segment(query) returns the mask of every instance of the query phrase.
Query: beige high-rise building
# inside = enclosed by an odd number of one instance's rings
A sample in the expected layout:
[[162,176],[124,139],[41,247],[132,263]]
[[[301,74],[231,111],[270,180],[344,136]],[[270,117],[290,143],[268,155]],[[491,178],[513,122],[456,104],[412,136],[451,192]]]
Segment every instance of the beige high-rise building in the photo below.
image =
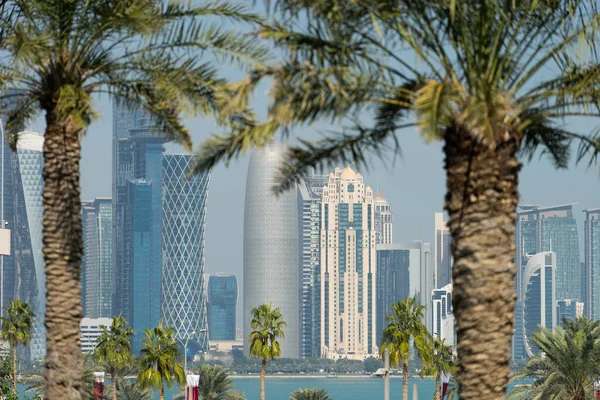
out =
[[349,168],[342,170],[336,168],[335,172],[329,175],[327,185],[323,188],[321,218],[321,259],[320,263],[321,293],[321,357],[333,359],[344,358],[361,360],[367,357],[378,354],[376,332],[376,237],[374,222],[374,194],[371,188],[364,185],[363,177]]

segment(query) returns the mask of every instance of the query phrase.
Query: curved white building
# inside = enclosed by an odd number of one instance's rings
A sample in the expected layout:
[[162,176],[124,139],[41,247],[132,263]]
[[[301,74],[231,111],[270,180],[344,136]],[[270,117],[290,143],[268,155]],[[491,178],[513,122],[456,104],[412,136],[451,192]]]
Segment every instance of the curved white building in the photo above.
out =
[[297,196],[295,191],[291,190],[279,196],[275,195],[272,190],[275,175],[285,153],[285,146],[278,143],[271,143],[252,154],[249,164],[246,189],[244,225],[243,304],[244,353],[248,354],[248,336],[250,332],[251,310],[264,303],[272,303],[273,307],[279,307],[288,326],[285,330],[285,339],[281,343],[281,356],[285,358],[297,358],[299,353],[299,320],[300,310],[299,292],[300,288],[298,218]]
[[556,266],[556,255],[552,252],[541,252],[529,257],[523,272],[523,281],[522,294],[524,323],[523,324],[523,339],[527,356],[530,357],[540,351],[531,341],[534,333],[540,331],[540,326],[550,329],[554,329],[557,320],[556,311],[556,280],[555,276]]

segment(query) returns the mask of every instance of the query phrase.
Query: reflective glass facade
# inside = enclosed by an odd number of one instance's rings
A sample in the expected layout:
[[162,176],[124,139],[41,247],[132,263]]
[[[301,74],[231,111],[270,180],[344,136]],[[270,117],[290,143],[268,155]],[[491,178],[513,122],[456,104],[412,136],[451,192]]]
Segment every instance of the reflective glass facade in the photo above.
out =
[[585,271],[585,278],[586,286],[584,302],[585,310],[585,315],[590,318],[596,320],[600,319],[600,209],[584,210],[586,216],[584,226],[584,249]]
[[217,274],[210,275],[208,283],[208,318],[209,336],[210,340],[235,340],[236,330],[236,308],[238,293],[237,280],[235,275],[226,275]]
[[205,223],[209,180],[210,176],[206,173],[199,174],[186,178],[193,161],[190,155],[165,155],[162,162],[163,173],[162,224],[162,318],[166,326],[174,327],[178,340],[191,339],[189,348],[202,351],[208,351],[207,334],[201,331],[207,328],[206,296],[204,280]]
[[441,288],[451,283],[452,277],[451,237],[442,213],[435,213],[434,217],[435,221],[434,242],[434,256],[436,276],[435,277],[435,288]]

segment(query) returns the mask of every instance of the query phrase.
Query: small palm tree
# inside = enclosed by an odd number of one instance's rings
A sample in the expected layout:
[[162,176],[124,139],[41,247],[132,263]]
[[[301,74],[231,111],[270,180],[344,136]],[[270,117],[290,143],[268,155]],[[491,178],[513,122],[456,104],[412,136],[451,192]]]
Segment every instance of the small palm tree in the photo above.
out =
[[[94,96],[108,96],[127,107],[140,108],[155,118],[157,131],[182,144],[189,152],[192,148],[190,136],[182,121],[184,115],[204,115],[212,117],[221,125],[228,125],[246,115],[244,101],[219,74],[222,63],[233,62],[238,66],[257,65],[266,58],[266,52],[255,39],[238,32],[225,30],[219,20],[227,19],[236,25],[261,22],[259,18],[242,5],[210,0],[193,2],[186,0],[1,0],[0,5],[0,48],[4,51],[0,69],[0,114],[6,115],[11,146],[16,146],[17,131],[42,112],[45,118],[43,178],[44,182],[43,249],[46,276],[47,396],[52,399],[73,400],[79,397],[77,390],[83,367],[83,362],[79,344],[79,323],[82,315],[80,279],[82,252],[82,231],[79,172],[82,139],[88,126],[99,117],[93,101]],[[230,96],[237,96],[238,101],[227,101]]]
[[520,385],[512,391],[508,399],[557,399],[586,400],[593,397],[593,385],[600,373],[600,366],[598,362],[600,358],[600,327],[597,323],[583,320],[567,325],[565,329],[559,327],[553,332],[544,328],[540,332],[534,333],[532,341],[540,349],[540,353],[530,358],[525,368],[514,376],[514,380],[529,378],[536,379],[533,383]]
[[295,392],[290,395],[290,400],[331,400],[326,391],[323,389],[310,388],[312,389],[299,389]]
[[380,350],[382,354],[387,347],[390,352],[390,361],[391,365],[399,366],[402,363],[403,375],[403,385],[402,396],[403,400],[408,400],[409,376],[409,360],[411,352],[411,342],[413,342],[418,352],[422,359],[426,359],[426,345],[429,335],[425,326],[422,322],[425,307],[417,304],[416,296],[400,300],[392,306],[392,314],[386,317],[390,324],[383,331],[382,343]]
[[[244,400],[244,397],[242,393],[234,389],[233,385],[233,380],[229,375],[229,371],[223,367],[214,365],[216,366],[202,366],[198,371],[194,371],[199,375],[199,383],[198,390],[199,400]],[[185,396],[185,392],[181,392],[174,396],[174,399],[183,399]]]
[[7,316],[1,318],[2,322],[2,326],[0,332],[2,339],[6,340],[12,347],[13,375],[13,393],[16,394],[17,386],[17,347],[19,343],[27,345],[31,339],[31,329],[34,316],[29,303],[22,302],[18,299],[10,300],[10,307],[5,307]]
[[[140,384],[136,381],[131,381],[126,379],[118,378],[118,382],[119,392],[117,398],[119,400],[152,400],[152,393],[145,389],[141,388]],[[109,392],[112,397],[112,387]]]
[[424,367],[421,371],[421,376],[435,376],[435,387],[434,400],[441,400],[441,381],[442,375],[454,374],[456,370],[456,365],[453,354],[452,348],[446,345],[443,340],[436,337],[427,341],[424,354]]
[[146,339],[142,341],[141,357],[138,363],[139,372],[137,378],[140,385],[144,390],[150,388],[159,390],[160,400],[164,400],[164,383],[166,382],[168,388],[171,388],[174,382],[182,386],[185,384],[185,373],[181,364],[177,361],[179,354],[178,345],[174,338],[174,332],[173,328],[164,328],[161,321],[156,328],[145,330]]
[[132,366],[134,362],[134,357],[132,351],[131,338],[135,333],[131,327],[127,327],[127,321],[123,316],[114,317],[112,324],[109,328],[102,326],[103,331],[98,340],[98,344],[93,353],[95,361],[104,366],[109,371],[112,384],[112,399],[117,400],[118,385],[117,372]]
[[281,353],[279,339],[284,339],[285,337],[283,330],[287,325],[283,318],[279,308],[273,309],[271,304],[263,304],[252,310],[252,319],[250,327],[252,331],[249,336],[249,343],[250,349],[249,353],[250,357],[258,358],[262,359],[260,378],[260,396],[261,400],[265,400],[265,378],[267,361],[280,357]]

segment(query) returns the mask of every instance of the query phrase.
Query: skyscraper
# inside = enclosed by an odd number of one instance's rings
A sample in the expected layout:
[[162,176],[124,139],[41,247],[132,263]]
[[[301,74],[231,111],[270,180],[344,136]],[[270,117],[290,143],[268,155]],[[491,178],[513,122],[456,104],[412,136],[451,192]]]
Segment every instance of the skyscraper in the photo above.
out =
[[82,264],[86,266],[83,281],[85,297],[84,315],[89,318],[108,318],[112,316],[112,218],[112,202],[110,198],[97,198],[92,202],[82,202],[82,212],[84,247],[84,258]]
[[584,249],[585,271],[585,280],[581,283],[585,283],[585,296],[584,300],[585,313],[587,317],[595,320],[600,319],[600,208],[584,210],[586,216],[584,224]]
[[328,176],[312,176],[298,182],[298,205],[300,248],[301,294],[301,313],[300,324],[301,328],[300,341],[300,357],[305,358],[320,357],[320,313],[321,309],[320,300],[320,245],[321,203],[323,187],[327,184]]
[[449,284],[443,287],[432,291],[433,321],[432,335],[441,339],[444,340],[447,345],[455,347],[456,345],[455,319],[453,315],[452,304],[452,295],[453,285]]
[[556,326],[557,311],[556,306],[555,276],[556,268],[556,255],[551,252],[542,252],[528,257],[527,263],[523,271],[522,288],[523,318],[523,340],[527,357],[537,354],[539,350],[532,341],[533,333],[539,332],[541,326],[551,330]]
[[575,319],[583,316],[584,306],[584,302],[579,302],[575,300],[569,299],[556,301],[557,315],[556,326],[563,326],[564,320],[571,319]]
[[386,317],[392,313],[392,305],[399,300],[403,300],[410,296],[417,296],[420,303],[421,277],[421,253],[419,249],[406,249],[404,245],[389,244],[387,245],[377,245],[376,249],[377,263],[376,286],[376,302],[377,306],[376,317],[377,324],[376,339],[376,343],[380,343],[383,331],[387,325]]
[[393,235],[393,217],[390,204],[381,192],[376,192],[374,196],[375,200],[375,219],[376,241],[377,244],[391,244]]
[[372,189],[364,185],[363,177],[348,167],[343,170],[336,168],[335,172],[329,175],[328,185],[323,189],[321,239],[321,357],[336,359],[340,358],[361,359],[370,354],[377,354],[376,319],[376,259],[374,219],[374,197]]
[[285,330],[285,338],[281,344],[282,357],[297,358],[299,353],[300,285],[298,238],[298,209],[296,192],[288,191],[279,196],[273,194],[274,177],[283,158],[285,147],[278,143],[273,142],[252,153],[249,164],[246,188],[244,222],[244,274],[243,278],[244,350],[248,354],[248,335],[250,331],[251,309],[265,303],[271,303],[273,307],[279,307],[288,326]]
[[452,268],[451,245],[451,236],[443,217],[443,213],[435,213],[434,238],[434,251],[435,273],[436,274],[434,279],[436,288],[441,288],[452,282]]
[[165,155],[163,159],[162,238],[162,318],[166,326],[174,327],[177,338],[183,341],[189,338],[195,343],[192,350],[208,351],[208,343],[206,331],[207,325],[206,295],[204,281],[205,222],[209,182],[210,178],[209,172],[186,177],[194,160],[190,155]]
[[550,251],[556,253],[556,295],[558,300],[565,299],[579,299],[581,294],[579,241],[576,220],[573,215],[572,204],[547,207],[523,205],[519,207],[515,237],[516,247],[515,259],[518,263],[517,274],[517,284],[522,286],[521,277],[527,261],[524,255]]
[[[45,330],[44,325],[45,303],[45,283],[44,262],[42,250],[43,194],[43,178],[42,174],[43,164],[43,147],[44,139],[42,135],[32,132],[23,132],[19,134],[17,145],[17,156],[24,200],[24,207],[26,211],[27,225],[31,247],[31,254],[33,259],[34,273],[27,273],[27,277],[21,277],[23,292],[27,295],[21,299],[31,303],[34,316],[31,337],[30,356],[32,361],[42,360],[45,355]],[[21,220],[20,224],[26,222]]]
[[209,336],[210,340],[236,340],[236,308],[238,295],[237,280],[235,275],[219,274],[211,274],[208,283],[208,300]]

